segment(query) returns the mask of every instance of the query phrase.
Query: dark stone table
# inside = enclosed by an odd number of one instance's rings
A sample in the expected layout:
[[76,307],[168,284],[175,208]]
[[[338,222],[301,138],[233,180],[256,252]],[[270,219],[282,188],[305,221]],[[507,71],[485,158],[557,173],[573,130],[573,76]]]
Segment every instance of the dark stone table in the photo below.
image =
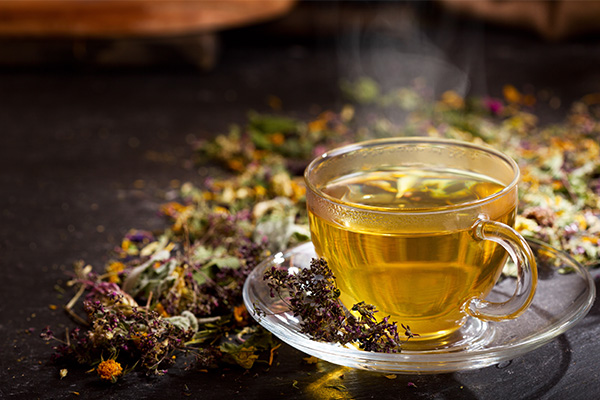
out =
[[[82,259],[98,268],[107,260],[110,250],[130,228],[156,229],[165,225],[156,212],[169,189],[185,181],[200,183],[199,174],[191,163],[191,141],[226,131],[231,123],[244,123],[248,110],[269,111],[268,96],[275,95],[281,99],[284,113],[304,118],[326,109],[339,109],[343,102],[338,89],[339,79],[368,74],[387,84],[401,84],[417,72],[425,73],[438,91],[453,87],[462,93],[500,95],[504,83],[546,91],[557,98],[551,106],[541,104],[536,110],[545,122],[560,121],[570,102],[585,94],[600,90],[600,39],[582,38],[552,44],[523,32],[511,32],[451,18],[415,20],[405,30],[373,33],[342,28],[336,35],[275,35],[271,26],[237,30],[223,35],[218,62],[212,71],[202,71],[178,59],[143,67],[107,66],[76,59],[51,59],[36,65],[5,64],[0,71],[0,339],[0,398],[47,399],[78,398],[93,399],[198,398],[214,399],[321,398],[530,399],[591,399],[600,395],[600,310],[596,304],[580,324],[545,346],[506,363],[481,370],[438,375],[400,376],[393,380],[379,374],[338,367],[325,362],[307,364],[303,354],[283,344],[271,368],[259,367],[248,372],[235,368],[204,372],[186,371],[182,364],[161,378],[150,378],[134,373],[110,385],[80,367],[70,367],[67,377],[60,379],[58,368],[49,362],[51,347],[38,338],[43,326],[51,325],[58,331],[75,325],[59,307],[68,300],[54,287],[65,283],[74,261]],[[47,52],[46,43],[27,44]]]

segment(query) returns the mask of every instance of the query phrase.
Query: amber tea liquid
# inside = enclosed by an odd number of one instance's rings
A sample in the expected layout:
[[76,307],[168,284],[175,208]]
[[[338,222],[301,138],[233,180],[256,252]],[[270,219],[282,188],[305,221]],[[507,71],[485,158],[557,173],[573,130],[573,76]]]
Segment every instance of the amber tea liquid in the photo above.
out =
[[[504,186],[485,176],[450,170],[406,169],[400,168],[382,171],[365,171],[337,178],[320,186],[322,192],[348,205],[365,206],[378,210],[428,210],[430,217],[427,230],[416,224],[406,224],[396,231],[381,231],[376,217],[372,221],[360,219],[360,226],[355,225],[352,218],[340,221],[333,217],[336,210],[316,211],[308,207],[312,238],[317,254],[325,258],[333,271],[342,294],[341,300],[348,308],[360,301],[374,304],[379,310],[379,319],[391,314],[391,320],[410,326],[412,331],[421,335],[418,340],[438,338],[450,334],[464,323],[466,316],[461,310],[467,300],[474,297],[484,298],[490,292],[500,273],[507,255],[504,249],[492,241],[475,240],[469,227],[455,228],[454,213],[440,213],[436,216],[435,210],[479,200],[502,190]],[[514,224],[515,208],[514,203],[509,210],[489,210],[494,220],[510,225]],[[497,208],[507,204],[498,202]],[[491,201],[491,208],[497,204]]]

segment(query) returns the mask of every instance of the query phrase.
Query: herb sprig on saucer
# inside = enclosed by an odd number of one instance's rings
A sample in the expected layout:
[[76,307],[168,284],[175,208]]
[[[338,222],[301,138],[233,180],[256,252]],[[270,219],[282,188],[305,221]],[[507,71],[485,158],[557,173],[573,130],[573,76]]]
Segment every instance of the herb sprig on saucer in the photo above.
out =
[[[340,292],[335,283],[335,277],[324,259],[316,258],[311,261],[309,268],[302,268],[291,274],[288,270],[273,266],[265,271],[264,278],[270,290],[271,297],[279,297],[286,303],[294,316],[300,317],[300,331],[318,341],[337,343],[342,345],[355,344],[362,350],[374,352],[395,353],[400,352],[403,341],[399,338],[397,322],[389,322],[389,317],[384,317],[379,323],[374,315],[378,312],[375,306],[361,302],[354,305],[351,309],[352,313],[345,309],[339,301]],[[407,340],[417,335],[410,333],[410,328],[403,326],[406,331]]]

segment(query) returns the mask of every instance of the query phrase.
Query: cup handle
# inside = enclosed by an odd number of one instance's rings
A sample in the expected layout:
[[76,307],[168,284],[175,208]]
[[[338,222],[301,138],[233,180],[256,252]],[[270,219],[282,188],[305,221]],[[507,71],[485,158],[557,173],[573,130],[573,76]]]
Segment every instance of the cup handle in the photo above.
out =
[[473,298],[467,301],[465,310],[469,315],[483,320],[498,321],[517,317],[525,311],[533,299],[537,282],[537,267],[534,255],[526,241],[519,233],[509,226],[502,223],[484,218],[480,218],[473,227],[474,238],[481,240],[489,240],[500,244],[508,253],[517,266],[516,289],[512,297],[507,301],[500,303],[489,302],[479,298]]

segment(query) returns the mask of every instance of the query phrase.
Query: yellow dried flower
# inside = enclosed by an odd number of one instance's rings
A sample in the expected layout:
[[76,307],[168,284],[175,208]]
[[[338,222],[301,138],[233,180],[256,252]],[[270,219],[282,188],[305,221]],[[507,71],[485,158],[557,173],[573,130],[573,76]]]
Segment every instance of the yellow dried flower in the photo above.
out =
[[308,128],[310,132],[318,132],[326,130],[328,121],[324,118],[322,116],[317,119],[312,121],[308,124]]
[[125,265],[121,262],[116,261],[111,263],[106,267],[106,271],[109,275],[110,273],[109,282],[114,283],[119,283],[120,281],[120,277],[119,279],[118,273],[124,270],[125,269]]
[[589,227],[588,226],[585,216],[581,214],[577,214],[576,216],[575,214],[575,220],[578,225],[580,230],[585,230]]
[[177,214],[180,214],[184,212],[188,209],[188,206],[186,206],[180,203],[174,201],[162,205],[160,208],[161,212],[166,215],[173,217]]
[[244,164],[241,160],[237,159],[232,159],[227,162],[228,167],[233,170],[238,172],[242,172],[244,169]]
[[281,133],[277,132],[279,133],[274,133],[268,136],[268,141],[274,145],[279,146],[285,143],[285,136]]
[[234,318],[237,324],[241,326],[243,326],[247,325],[249,315],[247,310],[245,306],[242,305],[234,307]]
[[551,185],[553,190],[556,191],[562,189],[564,186],[563,182],[559,180],[554,180]]
[[229,214],[229,210],[227,208],[220,206],[216,206],[213,208],[213,212],[215,213],[227,215]]
[[443,93],[441,97],[441,102],[452,109],[461,109],[465,106],[464,100],[458,93],[452,90],[450,90]]
[[170,316],[166,311],[161,302],[157,303],[155,307],[155,311],[159,313],[162,317],[166,317],[165,318]]
[[255,190],[256,197],[260,198],[264,197],[267,193],[267,191],[264,186],[259,185],[255,185],[254,188],[254,192]]
[[535,233],[538,229],[538,224],[532,219],[527,218],[517,215],[515,223],[515,229],[520,233],[525,235]]
[[202,196],[204,200],[210,201],[215,199],[215,194],[212,192],[206,191],[202,193]]
[[271,182],[273,186],[273,189],[276,195],[290,198],[294,195],[290,177],[287,173],[281,172],[276,174],[271,178]]
[[298,201],[306,195],[306,187],[300,182],[296,181],[292,181],[291,184],[293,194],[292,198],[294,201]]
[[130,247],[132,243],[131,242],[129,239],[126,238],[122,240],[121,247],[123,250],[127,251]]
[[524,105],[529,107],[533,106],[536,102],[536,97],[530,94],[523,94],[517,89],[511,85],[505,85],[503,88],[503,95],[507,102],[515,104],[519,104]]
[[513,103],[520,103],[522,94],[513,86],[511,85],[505,85],[503,88],[503,93],[504,97],[508,102]]
[[120,364],[114,360],[110,359],[101,362],[97,368],[97,372],[101,379],[115,381],[117,376],[119,376],[123,373],[123,369]]

